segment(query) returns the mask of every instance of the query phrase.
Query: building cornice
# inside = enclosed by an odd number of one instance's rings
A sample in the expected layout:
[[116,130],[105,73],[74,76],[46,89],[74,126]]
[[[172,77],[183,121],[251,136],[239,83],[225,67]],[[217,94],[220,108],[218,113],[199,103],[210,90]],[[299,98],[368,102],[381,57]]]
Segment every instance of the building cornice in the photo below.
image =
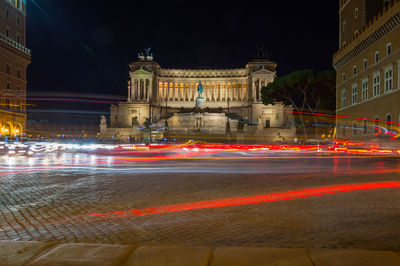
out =
[[30,64],[30,56],[14,48],[7,45],[8,44],[3,45],[0,41],[0,54],[1,54],[13,60],[27,65]]
[[249,73],[247,68],[241,69],[212,69],[208,70],[180,69],[159,69],[158,77],[166,78],[170,77],[175,78],[218,78],[241,77],[247,77]]
[[367,24],[362,30],[359,34],[357,34],[349,44],[344,46],[343,48],[335,53],[333,57],[333,64],[336,70],[340,69],[343,66],[349,62],[357,56],[366,50],[377,41],[381,39],[396,28],[400,26],[400,0],[396,0],[396,3],[390,8],[382,15],[380,14]]

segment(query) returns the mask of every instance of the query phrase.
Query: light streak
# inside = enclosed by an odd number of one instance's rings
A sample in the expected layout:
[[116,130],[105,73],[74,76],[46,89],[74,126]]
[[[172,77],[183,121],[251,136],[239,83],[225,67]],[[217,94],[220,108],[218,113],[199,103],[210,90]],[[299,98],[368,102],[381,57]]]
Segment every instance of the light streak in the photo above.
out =
[[254,196],[225,199],[195,202],[145,208],[104,213],[90,214],[84,215],[88,217],[105,217],[110,216],[113,218],[118,218],[142,216],[149,215],[167,213],[186,211],[191,210],[206,209],[254,204],[303,198],[319,196],[354,191],[390,188],[396,188],[400,187],[400,181],[390,181],[386,182],[365,183],[351,184],[346,184],[297,190],[282,192]]

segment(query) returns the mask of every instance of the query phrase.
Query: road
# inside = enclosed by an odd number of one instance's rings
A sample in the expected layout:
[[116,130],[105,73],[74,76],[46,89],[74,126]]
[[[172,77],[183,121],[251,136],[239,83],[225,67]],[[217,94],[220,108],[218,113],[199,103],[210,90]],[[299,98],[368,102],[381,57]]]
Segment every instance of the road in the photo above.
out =
[[123,150],[82,153],[74,152],[13,157],[4,156],[0,158],[0,240],[36,240],[50,242],[75,242],[141,245],[241,246],[328,248],[350,248],[400,250],[400,157],[394,154],[374,155],[360,155],[310,151],[234,150],[179,149],[155,151],[130,151]]

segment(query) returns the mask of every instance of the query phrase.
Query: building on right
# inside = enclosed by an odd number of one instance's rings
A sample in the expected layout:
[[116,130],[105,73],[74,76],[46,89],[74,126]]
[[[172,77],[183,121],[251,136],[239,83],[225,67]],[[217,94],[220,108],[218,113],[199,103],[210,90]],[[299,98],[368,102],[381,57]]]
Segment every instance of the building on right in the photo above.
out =
[[380,132],[381,126],[390,130],[394,125],[389,122],[400,123],[400,0],[339,0],[339,49],[333,56],[333,65],[337,72],[336,90],[337,138],[356,138],[375,135]]

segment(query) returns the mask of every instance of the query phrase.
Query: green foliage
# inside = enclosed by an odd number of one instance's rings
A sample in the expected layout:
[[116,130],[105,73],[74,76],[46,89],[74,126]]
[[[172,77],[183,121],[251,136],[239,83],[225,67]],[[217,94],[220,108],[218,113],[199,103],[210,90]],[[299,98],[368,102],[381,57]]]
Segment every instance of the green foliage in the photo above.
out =
[[277,78],[271,83],[261,89],[262,102],[265,104],[270,104],[274,102],[281,102],[292,105],[298,111],[302,111],[306,110],[312,112],[322,111],[333,112],[335,109],[336,102],[335,97],[335,88],[336,74],[334,70],[330,70],[317,73],[315,71],[308,69],[295,71],[286,76]]

